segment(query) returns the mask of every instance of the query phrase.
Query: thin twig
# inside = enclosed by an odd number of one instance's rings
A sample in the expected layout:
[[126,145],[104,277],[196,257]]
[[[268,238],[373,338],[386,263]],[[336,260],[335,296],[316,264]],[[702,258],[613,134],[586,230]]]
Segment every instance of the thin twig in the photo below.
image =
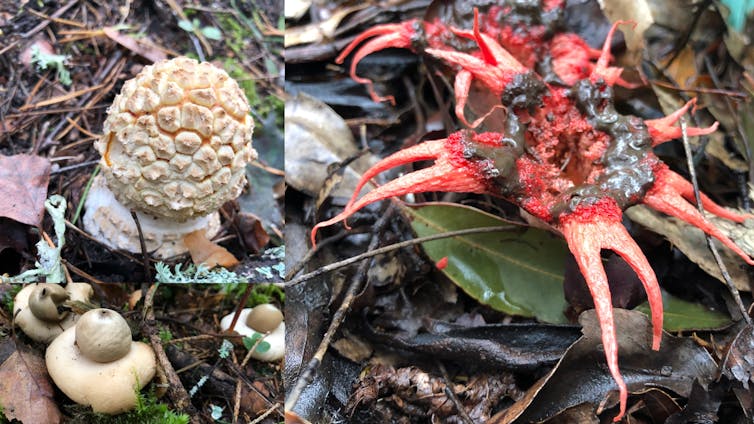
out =
[[[728,288],[746,323],[750,325],[752,324],[751,316],[749,316],[738,291],[734,284],[720,255],[709,234],[705,233],[707,244],[718,266]],[[683,144],[690,175],[690,179],[692,184],[697,208],[703,217],[704,211],[701,199],[694,165],[693,166],[692,154],[687,133],[687,126],[685,118],[681,117],[680,122]]]
[[[349,286],[345,294],[342,302],[331,319],[330,324],[319,345],[315,353],[301,372],[293,388],[286,397],[285,406],[285,411],[291,411],[295,406],[304,389],[314,380],[316,373],[333,338],[336,332],[345,319],[347,313],[350,309],[352,303],[361,291],[368,270],[369,262],[365,261],[360,265]],[[375,224],[374,234],[370,242],[369,249],[373,251],[379,243],[381,230],[387,223],[394,212],[395,206],[391,205],[386,212]]]
[[49,175],[53,175],[85,167],[98,164],[100,160],[91,160],[93,161],[88,161],[77,164],[59,168],[59,169],[51,171]]
[[437,234],[404,241],[373,250],[370,250],[364,253],[320,268],[315,271],[305,274],[282,284],[286,288],[309,280],[368,258],[405,247],[435,240],[466,235],[473,234],[499,232],[510,231],[513,225],[501,226],[483,227],[451,231]]
[[144,269],[145,275],[145,281],[150,282],[152,281],[151,274],[149,263],[149,255],[147,250],[145,241],[138,217],[135,211],[131,210],[130,212],[136,226],[139,238],[142,255],[142,261]]
[[281,405],[279,403],[275,403],[275,404],[262,414],[249,423],[250,424],[257,424],[261,422],[267,417],[274,412],[279,409]]
[[246,303],[251,293],[253,286],[252,284],[248,284],[237,306],[231,322],[229,326],[228,331],[233,331],[240,315],[243,310]]
[[199,422],[199,418],[195,413],[195,409],[191,403],[190,397],[173,367],[166,354],[157,330],[154,309],[154,297],[159,284],[156,283],[151,285],[145,296],[144,305],[144,320],[143,327],[155,352],[158,361],[164,372],[169,384],[167,392],[169,397],[173,402],[177,409],[192,416],[192,423]]
[[444,391],[447,397],[451,400],[459,414],[465,424],[474,424],[473,420],[469,416],[466,410],[458,397],[451,387],[452,383],[448,373],[445,367],[440,361],[436,363],[441,373],[445,383],[445,387]]

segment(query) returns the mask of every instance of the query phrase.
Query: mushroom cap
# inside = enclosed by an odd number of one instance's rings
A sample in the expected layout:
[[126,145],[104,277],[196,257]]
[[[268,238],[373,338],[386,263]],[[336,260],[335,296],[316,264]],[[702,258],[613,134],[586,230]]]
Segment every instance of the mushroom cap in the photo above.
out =
[[85,357],[76,345],[76,326],[66,330],[49,345],[46,352],[46,365],[50,376],[61,391],[78,404],[91,405],[94,411],[107,414],[118,414],[134,408],[137,401],[136,392],[137,382],[139,390],[148,384],[156,373],[156,360],[154,352],[150,346],[141,342],[133,342],[127,355],[120,359],[107,363],[99,363]]
[[270,332],[277,328],[284,319],[282,312],[278,308],[271,304],[261,304],[251,309],[245,320],[247,326],[261,333],[265,333]]
[[89,359],[102,363],[112,362],[125,356],[131,348],[132,334],[127,322],[119,313],[108,309],[101,308],[88,311],[80,317],[76,326],[76,343],[82,354]]
[[[281,360],[285,354],[285,323],[281,320],[279,324],[276,328],[267,334],[261,331],[257,331],[247,325],[248,318],[254,309],[260,308],[267,309],[268,305],[279,311],[274,305],[267,304],[263,304],[252,308],[244,308],[241,312],[233,330],[242,335],[251,337],[255,334],[260,334],[265,337],[262,339],[270,344],[270,349],[264,352],[259,352],[255,349],[249,356],[262,361],[273,362]],[[227,331],[230,327],[234,313],[230,313],[222,318],[220,324],[222,330]]]
[[59,322],[68,314],[68,310],[61,310],[57,307],[70,298],[68,292],[61,286],[57,284],[49,284],[45,283],[36,285],[29,297],[29,308],[34,316],[44,321]]
[[134,78],[126,82],[108,110],[108,115],[103,127],[103,137],[94,143],[102,156],[100,164],[109,186],[119,201],[127,207],[152,215],[182,221],[218,210],[223,203],[238,196],[245,183],[245,166],[256,154],[251,144],[253,125],[246,96],[235,81],[224,71],[206,62],[200,63],[184,56],[147,66]]
[[[66,314],[60,321],[48,321],[36,317],[29,306],[30,297],[35,290],[40,286],[46,286],[49,284],[43,283],[36,283],[34,284],[29,284],[19,291],[14,299],[14,321],[28,337],[36,341],[44,343],[49,343],[66,329],[72,327],[78,319],[79,315],[71,313]],[[76,301],[87,302],[93,294],[93,289],[88,283],[69,283],[65,288],[71,301]]]

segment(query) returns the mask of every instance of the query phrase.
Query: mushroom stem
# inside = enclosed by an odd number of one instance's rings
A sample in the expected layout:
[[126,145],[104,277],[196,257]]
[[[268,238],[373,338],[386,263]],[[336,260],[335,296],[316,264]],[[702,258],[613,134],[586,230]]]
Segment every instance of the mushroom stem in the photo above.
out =
[[[103,177],[97,176],[89,192],[85,205],[84,226],[90,234],[111,248],[124,250],[135,253],[141,251],[138,231],[129,209],[122,205],[107,186]],[[220,221],[218,212],[181,222],[171,219],[152,216],[139,211],[135,211],[138,218],[146,245],[148,251],[158,258],[166,258],[178,255],[188,251],[183,241],[185,235],[204,228],[209,239],[220,231]]]

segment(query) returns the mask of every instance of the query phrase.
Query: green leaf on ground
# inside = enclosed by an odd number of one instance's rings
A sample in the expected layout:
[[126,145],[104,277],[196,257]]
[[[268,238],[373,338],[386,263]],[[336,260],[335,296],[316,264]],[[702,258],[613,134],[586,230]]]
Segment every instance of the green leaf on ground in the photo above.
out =
[[[662,290],[664,316],[663,325],[664,330],[671,332],[682,331],[719,329],[731,324],[731,319],[725,314],[717,311],[711,310],[699,304],[693,303],[676,297]],[[647,302],[638,306],[636,309],[648,315],[651,313]]]
[[494,216],[470,207],[450,204],[434,203],[406,209],[412,218],[412,227],[419,237],[457,230],[493,226],[510,225],[511,230],[506,232],[467,235],[433,241],[423,244],[426,253],[435,262],[447,257],[448,265],[442,270],[454,283],[478,301],[495,309],[510,314],[537,318],[542,321],[552,323],[567,323],[563,312],[566,307],[562,284],[565,258],[567,247],[564,241],[551,233],[540,229],[513,225]]

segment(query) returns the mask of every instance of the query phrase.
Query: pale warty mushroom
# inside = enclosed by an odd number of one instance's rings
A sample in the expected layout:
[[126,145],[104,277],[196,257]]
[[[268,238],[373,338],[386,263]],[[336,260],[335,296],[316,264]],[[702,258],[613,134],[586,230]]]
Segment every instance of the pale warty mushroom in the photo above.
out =
[[118,414],[134,408],[137,402],[136,388],[141,389],[149,383],[156,373],[156,357],[151,347],[145,343],[132,341],[132,333],[125,319],[115,311],[107,309],[94,309],[83,314],[75,326],[66,330],[49,345],[46,352],[46,364],[49,375],[59,389],[75,402],[82,405],[91,405],[93,411],[108,414]]
[[79,316],[63,307],[64,301],[73,301],[88,302],[93,294],[93,288],[88,283],[70,283],[64,287],[58,284],[37,283],[26,286],[15,295],[14,302],[14,323],[20,327],[23,332],[33,340],[44,343],[49,343],[66,329],[74,325]]
[[109,109],[103,128],[103,136],[94,143],[102,157],[100,164],[105,178],[97,177],[87,197],[84,224],[87,231],[111,247],[136,252],[141,251],[137,230],[130,213],[131,208],[136,211],[145,238],[147,250],[162,258],[186,252],[182,239],[186,234],[204,228],[209,239],[219,231],[218,210],[222,204],[237,197],[246,183],[245,165],[257,156],[252,146],[253,121],[247,99],[237,83],[225,71],[210,64],[180,57],[145,67],[135,78],[126,82]]
[[[281,311],[275,306],[271,304],[260,304],[253,308],[243,308],[233,330],[242,335],[251,337],[255,334],[260,334],[265,342],[269,343],[270,348],[262,353],[255,349],[250,355],[251,357],[262,361],[273,362],[281,360],[284,356],[285,352],[285,328],[284,317]],[[234,312],[222,318],[220,324],[222,331],[228,331],[233,320]]]

